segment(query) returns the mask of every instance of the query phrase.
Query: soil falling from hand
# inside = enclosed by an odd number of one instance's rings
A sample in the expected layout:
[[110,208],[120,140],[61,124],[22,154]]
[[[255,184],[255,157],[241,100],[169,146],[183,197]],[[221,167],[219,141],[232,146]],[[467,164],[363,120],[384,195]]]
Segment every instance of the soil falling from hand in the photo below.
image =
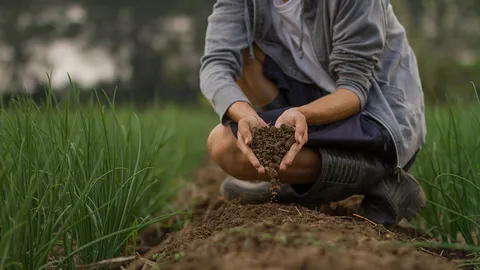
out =
[[254,130],[253,138],[251,146],[253,152],[270,177],[271,181],[272,200],[274,200],[280,189],[279,168],[284,157],[295,142],[294,133],[295,135],[295,130],[293,128],[283,125],[279,128],[272,126],[262,127]]

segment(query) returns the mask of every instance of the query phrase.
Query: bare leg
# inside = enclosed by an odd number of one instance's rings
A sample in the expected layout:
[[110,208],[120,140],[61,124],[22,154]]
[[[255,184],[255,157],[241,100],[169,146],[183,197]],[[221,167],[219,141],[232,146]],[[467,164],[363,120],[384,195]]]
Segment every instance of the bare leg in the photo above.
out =
[[[269,181],[268,174],[259,174],[249,161],[237,147],[237,140],[233,134],[229,126],[219,125],[212,130],[208,139],[208,147],[209,153],[212,158],[225,172],[238,179],[249,181]],[[305,148],[298,154],[291,167],[288,168],[287,171],[280,173],[280,179],[282,183],[293,184],[305,184],[314,182],[319,177],[321,164],[320,155],[312,150]]]

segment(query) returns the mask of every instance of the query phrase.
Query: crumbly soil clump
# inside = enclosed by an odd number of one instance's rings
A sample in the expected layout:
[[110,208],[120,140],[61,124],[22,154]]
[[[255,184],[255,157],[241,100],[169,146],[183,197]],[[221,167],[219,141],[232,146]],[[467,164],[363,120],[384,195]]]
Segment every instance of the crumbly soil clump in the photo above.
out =
[[283,125],[279,128],[272,126],[268,126],[255,129],[253,134],[253,138],[251,146],[253,152],[270,177],[271,183],[272,199],[274,199],[280,189],[279,168],[282,160],[295,142],[294,133],[295,135],[295,130],[291,127]]

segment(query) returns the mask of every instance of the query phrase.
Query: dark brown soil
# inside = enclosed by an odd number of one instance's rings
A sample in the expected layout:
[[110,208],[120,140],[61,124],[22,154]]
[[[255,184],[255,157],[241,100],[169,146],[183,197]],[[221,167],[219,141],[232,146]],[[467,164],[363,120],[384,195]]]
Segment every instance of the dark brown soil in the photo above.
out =
[[362,269],[455,269],[454,265],[438,255],[420,251],[412,247],[397,247],[391,242],[404,240],[402,236],[370,223],[359,221],[352,217],[331,216],[315,211],[299,207],[274,204],[267,204],[259,206],[245,206],[229,203],[219,203],[209,214],[205,221],[172,235],[164,243],[160,252],[164,254],[164,267],[168,269]]
[[[252,222],[236,228],[223,230],[201,240],[196,240],[181,250],[174,246],[171,250],[178,250],[173,256],[174,263],[163,265],[168,269],[339,269],[439,269],[454,269],[454,266],[438,257],[406,247],[395,247],[389,243],[395,239],[395,235],[379,228],[375,228],[364,223],[360,224],[351,223],[347,220],[319,216],[312,219],[312,215],[306,214],[306,220],[289,221],[296,215],[289,216],[286,212],[283,220],[279,222],[276,218],[263,220],[256,224]],[[271,205],[269,210],[277,210],[275,205]],[[287,207],[287,211],[296,209]]]
[[279,128],[272,126],[262,127],[254,130],[253,138],[251,146],[253,152],[268,174],[271,180],[272,200],[280,189],[280,181],[278,172],[282,160],[291,147],[295,142],[294,133],[295,135],[295,130],[293,128],[283,125]]
[[[316,211],[292,205],[267,204],[261,205],[242,205],[224,202],[218,192],[219,185],[226,175],[216,165],[211,165],[198,172],[196,182],[188,186],[180,194],[179,205],[191,206],[194,201],[193,221],[182,230],[175,233],[170,233],[164,241],[141,256],[152,261],[156,260],[163,269],[333,269],[359,269],[363,270],[388,269],[433,269],[437,270],[456,269],[453,263],[449,259],[439,255],[440,251],[436,251],[396,245],[399,241],[406,242],[412,241],[412,230],[389,231],[381,226],[376,225],[351,215],[360,202],[362,197],[354,197],[345,201],[321,207]],[[136,266],[128,269],[142,269],[142,260]],[[443,255],[449,254],[445,251]]]

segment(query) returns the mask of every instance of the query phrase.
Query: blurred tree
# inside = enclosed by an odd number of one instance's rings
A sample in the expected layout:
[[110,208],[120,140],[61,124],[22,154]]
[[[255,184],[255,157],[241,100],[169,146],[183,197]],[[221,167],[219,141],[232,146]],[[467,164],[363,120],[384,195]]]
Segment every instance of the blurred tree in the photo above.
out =
[[[8,54],[5,60],[7,65],[5,69],[10,73],[3,76],[10,79],[9,89],[23,89],[24,78],[28,75],[28,64],[36,52],[35,47],[43,44],[47,45],[57,39],[68,38],[81,41],[85,49],[99,47],[107,51],[114,59],[119,72],[117,78],[110,88],[112,92],[115,85],[121,85],[120,94],[142,101],[150,101],[155,97],[182,100],[197,100],[197,82],[192,79],[192,73],[197,74],[198,56],[193,61],[184,55],[186,50],[194,57],[201,53],[207,17],[213,5],[213,0],[194,1],[182,0],[171,1],[161,0],[118,1],[110,0],[97,1],[89,0],[45,0],[40,3],[33,0],[2,0],[0,4],[0,46],[5,47]],[[73,21],[68,18],[68,9],[75,5],[86,12],[86,20]],[[184,25],[183,33],[173,31],[165,26],[176,27],[171,21],[178,16],[184,16],[183,21],[178,19],[175,23]],[[170,62],[175,62],[175,72],[171,72],[166,66]],[[186,47],[181,43],[190,43]]]
[[[196,100],[198,93],[196,80],[193,85],[188,79],[193,72],[197,73],[196,69],[198,65],[189,65],[188,61],[181,61],[182,48],[181,43],[192,42],[190,50],[194,51],[203,49],[203,39],[207,16],[211,10],[213,4],[213,0],[195,1],[183,0],[165,1],[140,0],[136,1],[118,0],[105,0],[101,2],[90,0],[72,0],[84,7],[88,12],[87,32],[91,33],[88,37],[90,43],[104,47],[112,54],[117,61],[117,65],[127,71],[120,74],[130,74],[130,80],[126,82],[120,77],[117,83],[130,91],[130,96],[143,102],[149,101],[155,96],[162,98],[178,100]],[[183,22],[194,28],[188,30],[187,37],[183,39],[181,33],[173,33],[178,36],[167,35],[170,29],[166,29],[167,21],[184,14],[190,21]],[[172,55],[176,56],[176,61],[180,61],[176,76],[168,76],[169,72],[166,66]]]
[[64,3],[58,0],[45,0],[40,4],[32,0],[2,0],[0,3],[0,46],[4,46],[4,66],[5,77],[10,79],[10,84],[9,88],[21,91],[23,87],[23,79],[27,71],[27,66],[35,51],[33,47],[36,44],[40,44],[59,36],[64,36],[72,31],[69,25],[63,25],[60,27],[56,25],[56,20],[59,20],[61,15],[48,19],[42,15],[55,12],[55,10],[61,9]]
[[[115,62],[117,75],[112,82],[105,82],[100,86],[111,91],[119,85],[118,96],[125,98],[132,98],[142,102],[149,102],[155,100],[198,100],[198,75],[199,57],[203,51],[206,22],[215,0],[178,0],[174,1],[160,0],[140,0],[136,1],[118,0],[44,0],[40,2],[32,0],[1,0],[0,5],[0,80],[8,79],[8,90],[22,91],[24,85],[40,84],[32,74],[31,65],[49,66],[48,58],[38,56],[55,41],[61,39],[67,39],[77,44],[86,51],[93,48],[99,48],[107,52]],[[407,28],[411,43],[417,53],[423,81],[427,92],[442,96],[466,81],[475,79],[459,75],[463,70],[467,74],[473,74],[467,70],[476,70],[480,49],[480,28],[476,27],[480,22],[480,0],[392,0],[393,5],[402,22]],[[445,77],[438,74],[450,74]]]
[[446,96],[469,97],[473,96],[471,82],[479,83],[474,71],[478,71],[480,66],[479,58],[480,54],[480,28],[475,26],[480,24],[480,0],[464,0],[460,1],[452,0],[392,0],[393,5],[400,17],[402,22],[407,28],[410,41],[417,55],[424,88],[428,101],[437,102],[445,102]]
[[423,16],[424,16],[425,12],[425,1],[413,0],[407,0],[406,2],[408,6],[412,16],[412,21],[414,25],[421,25]]

